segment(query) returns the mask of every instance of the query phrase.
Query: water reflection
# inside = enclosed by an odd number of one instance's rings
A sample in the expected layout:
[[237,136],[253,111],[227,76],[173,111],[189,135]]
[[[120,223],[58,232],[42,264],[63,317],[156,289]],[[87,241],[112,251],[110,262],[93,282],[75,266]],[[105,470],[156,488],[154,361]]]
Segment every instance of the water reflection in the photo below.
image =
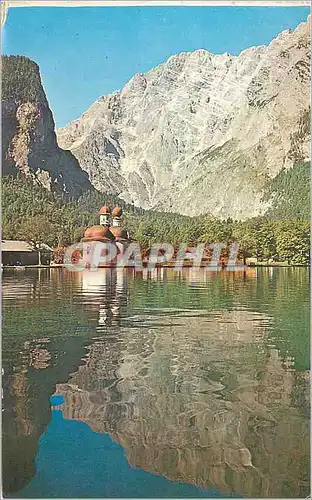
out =
[[119,326],[121,321],[122,313],[121,309],[127,305],[126,282],[126,273],[122,270],[113,270],[107,272],[95,271],[84,272],[79,274],[80,280],[80,284],[82,295],[82,303],[86,309],[98,311],[99,315],[97,332],[101,332],[101,325],[106,326]]
[[[91,346],[87,362],[70,379],[68,384],[59,384],[56,390],[65,397],[65,404],[62,408],[64,418],[84,421],[96,432],[108,433],[124,447],[129,462],[135,467],[166,476],[171,480],[187,482],[204,487],[213,486],[226,493],[237,493],[247,496],[273,497],[278,496],[301,496],[308,487],[307,471],[302,470],[302,464],[308,455],[309,427],[306,419],[295,403],[296,390],[305,381],[293,370],[291,362],[283,363],[276,349],[265,347],[267,332],[261,321],[267,322],[267,318],[259,314],[245,311],[217,311],[206,317],[199,311],[196,317],[173,315],[165,328],[163,317],[159,328],[125,330],[121,332],[122,344],[113,349],[104,339],[96,342]],[[308,387],[306,387],[303,404],[308,406]]]
[[[162,269],[140,274],[115,270],[77,273],[56,273],[24,277],[8,276],[4,281],[6,320],[6,372],[4,424],[6,457],[10,458],[6,475],[15,475],[15,481],[7,479],[11,491],[16,491],[22,480],[34,474],[15,466],[25,461],[8,449],[16,436],[16,450],[32,448],[26,459],[26,468],[35,458],[38,438],[48,423],[47,401],[54,390],[66,398],[62,410],[64,419],[84,422],[96,433],[109,433],[112,439],[123,447],[128,461],[132,466],[176,481],[218,490],[222,493],[258,497],[302,497],[309,493],[309,395],[306,356],[308,337],[308,294],[306,269],[290,274],[288,270],[252,271],[240,275],[226,272],[203,274],[187,270],[180,273]],[[22,333],[13,341],[13,332],[17,321],[9,306],[13,298],[26,317],[20,326]],[[21,445],[21,436],[28,436],[28,443]],[[7,416],[13,416],[13,429]]]

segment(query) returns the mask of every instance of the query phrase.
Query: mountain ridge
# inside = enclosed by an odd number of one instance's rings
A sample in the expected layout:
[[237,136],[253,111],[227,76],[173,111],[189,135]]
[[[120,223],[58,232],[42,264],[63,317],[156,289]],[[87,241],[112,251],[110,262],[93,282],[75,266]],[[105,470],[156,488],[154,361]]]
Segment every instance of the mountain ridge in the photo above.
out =
[[307,125],[309,118],[309,17],[306,23],[302,23],[293,31],[285,30],[267,45],[245,49],[239,55],[221,54],[214,55],[204,49],[173,55],[165,62],[143,74],[136,73],[122,89],[95,101],[81,117],[57,131],[58,144],[65,149],[70,149],[89,176],[91,183],[101,191],[111,191],[127,201],[143,208],[177,212],[188,215],[210,212],[219,217],[246,218],[263,214],[270,208],[270,201],[264,201],[263,194],[266,184],[284,168],[288,169],[309,158],[308,135],[306,131],[300,136],[302,121]]

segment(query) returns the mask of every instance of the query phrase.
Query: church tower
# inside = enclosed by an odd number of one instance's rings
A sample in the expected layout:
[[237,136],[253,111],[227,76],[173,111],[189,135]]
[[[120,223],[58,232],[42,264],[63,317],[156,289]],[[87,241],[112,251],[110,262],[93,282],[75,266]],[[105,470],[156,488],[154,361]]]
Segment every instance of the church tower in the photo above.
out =
[[110,230],[114,235],[117,241],[125,243],[129,241],[129,235],[127,230],[122,228],[121,225],[122,208],[118,206],[116,206],[112,211],[111,215],[112,215],[113,220],[112,225],[110,228]]
[[115,227],[120,227],[121,225],[122,208],[118,206],[117,206],[113,209],[112,214],[113,220],[113,224],[111,224]]
[[99,210],[98,215],[100,215],[100,225],[109,228],[110,226],[110,222],[111,208],[106,205],[105,205]]

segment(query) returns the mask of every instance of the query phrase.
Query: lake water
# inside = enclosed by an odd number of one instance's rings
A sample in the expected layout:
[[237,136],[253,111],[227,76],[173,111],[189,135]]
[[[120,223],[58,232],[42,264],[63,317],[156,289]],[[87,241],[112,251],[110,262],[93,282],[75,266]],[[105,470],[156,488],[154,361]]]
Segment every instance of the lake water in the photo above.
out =
[[74,498],[119,497],[279,497],[297,498],[306,497],[310,492],[309,438],[309,273],[307,269],[273,268],[240,272],[195,272],[190,269],[177,273],[172,270],[160,269],[152,273],[103,269],[94,272],[74,273],[64,270],[3,271],[3,312],[4,318],[2,343],[3,381],[3,453],[4,487],[6,497]]

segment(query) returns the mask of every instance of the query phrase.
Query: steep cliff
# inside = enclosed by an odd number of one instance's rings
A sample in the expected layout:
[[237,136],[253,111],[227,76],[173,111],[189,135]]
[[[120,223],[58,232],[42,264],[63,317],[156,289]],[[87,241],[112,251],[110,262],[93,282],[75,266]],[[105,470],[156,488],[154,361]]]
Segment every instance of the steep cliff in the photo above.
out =
[[126,200],[144,208],[152,208],[192,215],[207,212],[223,217],[247,218],[263,213],[270,205],[270,200],[263,201],[263,188],[281,171],[309,158],[309,124],[310,44],[309,19],[293,32],[289,30],[283,32],[267,46],[252,47],[235,56],[229,54],[215,55],[204,50],[174,55],[161,65],[145,74],[136,74],[121,91],[100,98],[77,120],[57,132],[58,141],[61,147],[69,148],[79,161],[81,167],[89,174],[92,184],[99,190],[114,192]]
[[72,196],[79,194],[83,190],[91,187],[87,174],[80,167],[77,160],[70,151],[63,151],[57,144],[53,117],[44,91],[41,82],[39,69],[36,63],[25,57],[17,56],[3,56],[2,61],[2,164],[3,174],[21,172],[51,191],[62,193]]

